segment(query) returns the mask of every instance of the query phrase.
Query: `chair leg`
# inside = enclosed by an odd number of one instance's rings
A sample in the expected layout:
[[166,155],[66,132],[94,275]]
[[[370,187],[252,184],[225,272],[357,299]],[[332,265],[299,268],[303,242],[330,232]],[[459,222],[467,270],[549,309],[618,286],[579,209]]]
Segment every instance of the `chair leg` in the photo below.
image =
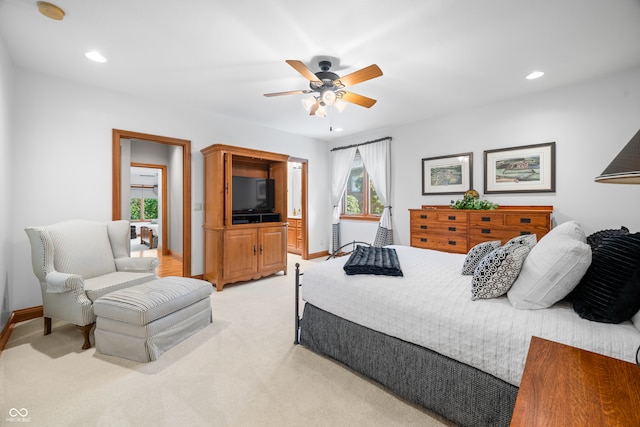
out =
[[90,332],[92,328],[95,324],[95,322],[87,325],[81,326],[76,325],[76,326],[80,331],[81,332],[84,339],[84,343],[82,347],[83,351],[84,350],[91,348],[90,338]]
[[47,335],[51,334],[51,329],[52,319],[49,317],[44,317],[44,335]]

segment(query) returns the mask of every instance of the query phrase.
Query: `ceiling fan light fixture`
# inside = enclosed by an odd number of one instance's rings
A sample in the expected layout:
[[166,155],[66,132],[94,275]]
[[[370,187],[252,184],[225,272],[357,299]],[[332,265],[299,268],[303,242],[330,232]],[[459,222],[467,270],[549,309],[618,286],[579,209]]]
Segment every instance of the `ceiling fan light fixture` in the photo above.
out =
[[341,113],[345,108],[347,106],[347,102],[341,99],[337,99],[333,105],[337,110],[337,111]]
[[315,113],[316,116],[322,117],[326,117],[326,108],[325,106],[321,104],[318,108]]
[[316,103],[316,99],[313,97],[308,97],[310,98],[306,98],[302,99],[302,104],[306,111],[309,111],[314,104]]
[[331,90],[328,89],[323,91],[321,96],[322,100],[325,105],[333,105],[336,101],[337,97],[335,92]]

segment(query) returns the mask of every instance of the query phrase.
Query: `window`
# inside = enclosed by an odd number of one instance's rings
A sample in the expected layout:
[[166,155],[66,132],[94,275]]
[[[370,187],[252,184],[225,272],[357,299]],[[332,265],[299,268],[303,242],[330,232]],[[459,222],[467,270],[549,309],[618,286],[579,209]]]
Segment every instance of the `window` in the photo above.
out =
[[154,191],[155,187],[143,186],[131,186],[130,211],[130,219],[133,221],[140,221],[156,219],[158,218],[158,201],[156,192]]
[[380,201],[366,171],[361,157],[359,151],[356,152],[347,182],[345,194],[342,201],[343,216],[349,218],[353,218],[378,220],[383,211],[384,207]]

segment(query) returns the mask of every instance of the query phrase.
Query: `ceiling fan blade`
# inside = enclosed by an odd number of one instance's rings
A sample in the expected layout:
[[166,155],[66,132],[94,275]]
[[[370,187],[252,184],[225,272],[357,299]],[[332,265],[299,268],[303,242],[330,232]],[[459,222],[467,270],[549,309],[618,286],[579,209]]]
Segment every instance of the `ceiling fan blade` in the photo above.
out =
[[305,94],[313,92],[314,91],[308,90],[297,90],[295,91],[290,91],[282,92],[270,93],[264,94],[265,97],[280,96],[284,95],[299,94]]
[[372,107],[377,101],[374,99],[370,98],[350,92],[344,92],[342,95],[342,100],[368,108]]
[[315,115],[315,114],[318,109],[321,103],[317,102],[313,104],[310,109],[309,115]]
[[338,79],[342,85],[347,86],[351,86],[383,75],[382,71],[376,64],[372,64],[372,65],[349,74]]
[[305,65],[301,61],[295,60],[287,60],[285,61],[309,81],[317,81],[322,83],[314,73]]

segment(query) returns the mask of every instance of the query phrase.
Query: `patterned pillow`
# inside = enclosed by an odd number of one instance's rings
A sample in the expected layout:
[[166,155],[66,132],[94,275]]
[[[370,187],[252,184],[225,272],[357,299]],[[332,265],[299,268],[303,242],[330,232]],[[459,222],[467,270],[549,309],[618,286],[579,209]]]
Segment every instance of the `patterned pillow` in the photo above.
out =
[[525,244],[507,244],[495,250],[481,260],[474,272],[472,282],[472,300],[491,298],[499,297],[507,292],[517,278],[523,263],[530,250],[529,246]]
[[515,244],[519,244],[526,245],[531,249],[536,245],[537,241],[537,236],[534,234],[526,234],[524,235],[516,236],[505,243],[505,247],[506,245]]
[[496,249],[500,247],[501,243],[498,239],[494,241],[489,241],[480,243],[474,246],[468,253],[463,265],[462,270],[462,275],[472,275],[475,269],[481,260],[490,253]]
[[631,319],[640,309],[640,244],[640,233],[620,235],[603,239],[599,247],[593,250],[593,257],[591,265],[582,279],[570,296],[573,303],[574,310],[583,318],[594,321],[608,323],[618,323]]

